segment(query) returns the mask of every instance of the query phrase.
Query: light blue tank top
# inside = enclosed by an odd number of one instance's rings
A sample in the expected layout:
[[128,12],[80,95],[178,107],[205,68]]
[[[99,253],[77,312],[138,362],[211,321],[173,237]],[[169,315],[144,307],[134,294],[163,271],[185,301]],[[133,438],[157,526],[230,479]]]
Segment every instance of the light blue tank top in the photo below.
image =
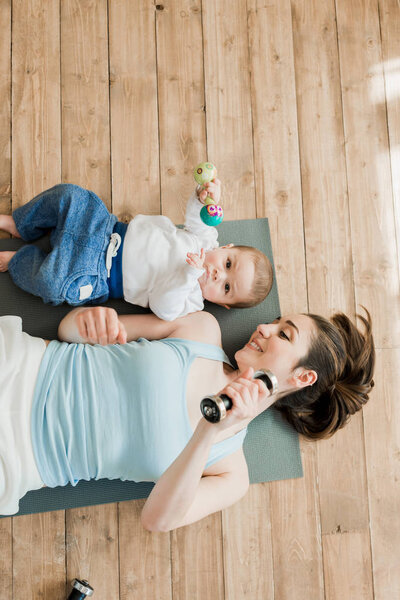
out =
[[[186,401],[186,380],[191,363],[197,356],[230,363],[223,350],[217,346],[176,338],[153,341],[141,339],[124,345],[94,346],[53,341],[48,345],[41,364],[35,389],[32,411],[32,439],[35,458],[43,481],[49,487],[70,484],[76,485],[79,480],[99,479],[104,478],[137,481],[156,481],[186,446],[193,433],[188,416]],[[243,429],[232,437],[215,444],[211,448],[206,467],[239,449],[243,442],[247,429]]]

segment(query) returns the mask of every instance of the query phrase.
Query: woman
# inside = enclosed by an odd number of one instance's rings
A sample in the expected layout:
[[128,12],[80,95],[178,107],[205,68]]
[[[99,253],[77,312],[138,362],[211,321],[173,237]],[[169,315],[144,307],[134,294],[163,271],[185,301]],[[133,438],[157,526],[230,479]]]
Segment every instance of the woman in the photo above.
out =
[[[345,315],[336,315],[330,322],[318,316],[299,314],[281,318],[268,325],[259,325],[247,344],[235,353],[238,371],[232,367],[222,349],[219,324],[208,312],[193,313],[173,322],[165,322],[152,315],[119,315],[107,306],[72,310],[59,324],[59,338],[68,342],[89,342],[84,345],[45,341],[21,333],[3,334],[3,349],[15,364],[8,377],[14,391],[13,411],[20,407],[21,417],[11,424],[4,419],[0,439],[0,464],[17,463],[0,477],[0,511],[15,509],[15,503],[26,491],[46,485],[54,486],[91,478],[154,480],[156,484],[144,506],[141,518],[143,526],[150,531],[167,531],[194,522],[239,500],[247,491],[249,484],[248,473],[242,445],[248,423],[273,403],[302,434],[312,438],[325,437],[344,425],[350,415],[362,407],[373,384],[374,349],[369,314],[363,321],[366,331],[361,334]],[[227,393],[234,404],[225,419],[217,423],[209,423],[201,417],[200,400],[211,393]],[[261,368],[270,369],[278,377],[279,393],[272,397],[260,381],[251,379],[254,371]],[[15,317],[4,317],[0,330],[15,328]],[[25,378],[19,377],[22,365],[32,383],[30,394]],[[19,406],[14,393],[21,394],[17,386],[23,387],[24,406]],[[2,380],[2,393],[10,391]],[[6,480],[15,478],[10,490]],[[1,496],[1,478],[5,491]]]

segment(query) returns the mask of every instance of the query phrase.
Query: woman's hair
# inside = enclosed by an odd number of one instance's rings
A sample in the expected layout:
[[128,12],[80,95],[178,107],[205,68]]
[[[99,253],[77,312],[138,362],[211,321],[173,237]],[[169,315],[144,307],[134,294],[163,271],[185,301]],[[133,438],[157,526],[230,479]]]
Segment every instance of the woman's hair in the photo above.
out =
[[234,246],[235,250],[239,250],[250,255],[253,261],[255,268],[255,274],[250,297],[246,301],[230,304],[231,307],[238,308],[245,308],[254,306],[262,302],[269,293],[272,287],[273,281],[273,271],[271,263],[266,255],[255,247],[239,245],[238,246]]
[[375,352],[371,328],[371,320],[369,312],[365,308],[366,316],[357,315],[364,325],[364,332],[359,331],[345,314],[337,313],[329,320],[313,314],[308,315],[314,322],[317,332],[312,341],[308,355],[302,358],[296,366],[314,370],[317,374],[317,379],[314,384],[279,399],[274,405],[298,432],[311,439],[317,439],[329,437],[348,422],[350,416],[362,408],[368,399],[368,395],[374,385],[373,374],[375,359]]

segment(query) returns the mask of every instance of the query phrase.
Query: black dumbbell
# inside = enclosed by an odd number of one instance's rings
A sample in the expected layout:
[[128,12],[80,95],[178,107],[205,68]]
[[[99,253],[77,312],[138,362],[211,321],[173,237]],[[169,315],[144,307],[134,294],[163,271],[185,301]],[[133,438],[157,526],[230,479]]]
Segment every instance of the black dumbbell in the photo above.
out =
[[72,583],[73,589],[69,596],[67,600],[83,600],[87,597],[91,596],[93,594],[94,590],[89,584],[86,580],[81,580],[75,579]]
[[[223,394],[221,395],[214,395],[208,396],[202,399],[200,407],[201,407],[201,411],[205,419],[211,422],[218,422],[226,417],[227,412],[232,406],[232,401],[227,395]],[[262,369],[255,372],[253,378],[262,380],[273,396],[278,390],[278,381],[275,375],[270,370]]]

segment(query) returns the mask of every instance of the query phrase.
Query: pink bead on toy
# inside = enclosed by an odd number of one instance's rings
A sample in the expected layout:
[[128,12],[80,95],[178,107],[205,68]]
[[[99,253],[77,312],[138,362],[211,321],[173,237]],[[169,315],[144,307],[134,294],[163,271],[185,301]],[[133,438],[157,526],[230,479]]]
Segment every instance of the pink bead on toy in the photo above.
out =
[[203,206],[200,212],[200,216],[202,220],[206,225],[213,226],[217,226],[222,222],[223,218],[223,210],[220,205],[212,204],[207,205]]

